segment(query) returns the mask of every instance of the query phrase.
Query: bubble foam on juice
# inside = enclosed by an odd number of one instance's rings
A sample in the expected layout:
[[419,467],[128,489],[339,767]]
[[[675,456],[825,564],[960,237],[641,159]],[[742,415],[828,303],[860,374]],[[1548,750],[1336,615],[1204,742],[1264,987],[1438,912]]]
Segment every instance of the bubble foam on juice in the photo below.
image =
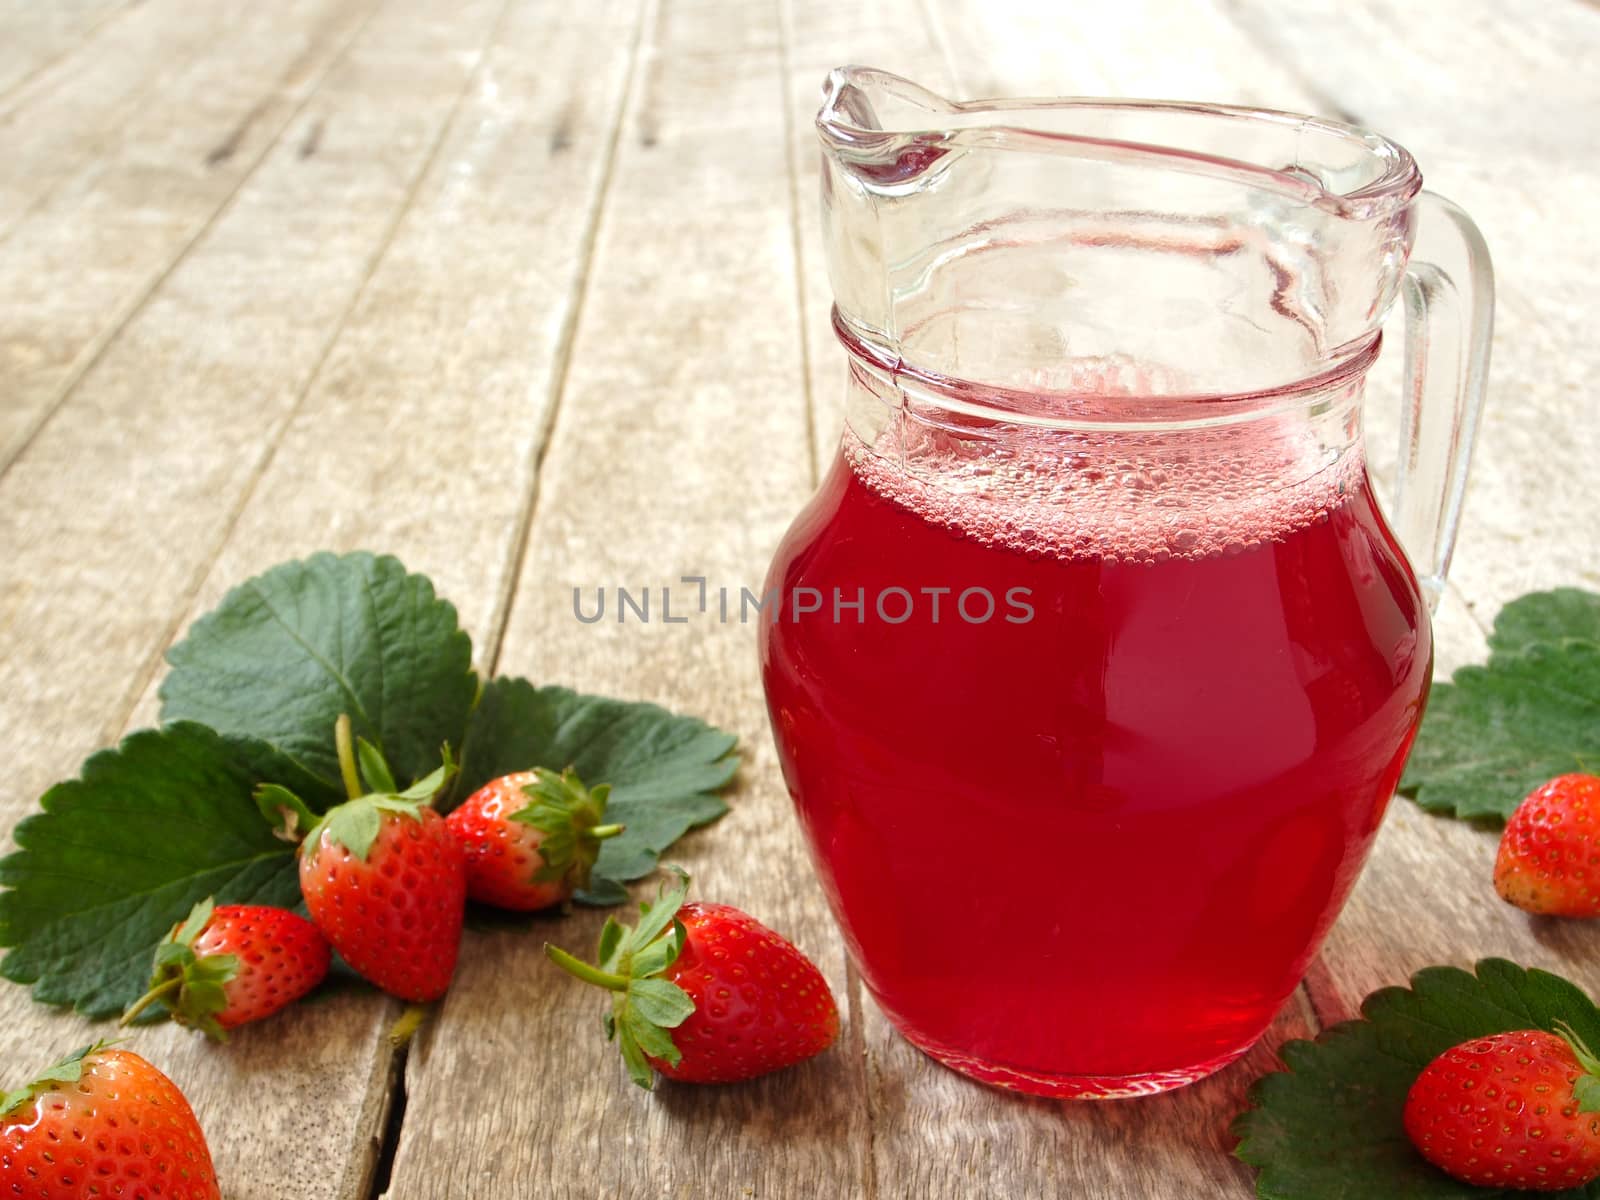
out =
[[1002,435],[976,436],[910,420],[887,428],[871,447],[847,430],[844,457],[859,480],[873,491],[924,520],[982,544],[1026,556],[1147,563],[1241,553],[1280,540],[1327,517],[1363,484],[1364,465],[1357,443],[1341,453],[1325,446],[1301,417],[1267,417],[1241,424],[1177,432],[1083,432],[1008,425]]

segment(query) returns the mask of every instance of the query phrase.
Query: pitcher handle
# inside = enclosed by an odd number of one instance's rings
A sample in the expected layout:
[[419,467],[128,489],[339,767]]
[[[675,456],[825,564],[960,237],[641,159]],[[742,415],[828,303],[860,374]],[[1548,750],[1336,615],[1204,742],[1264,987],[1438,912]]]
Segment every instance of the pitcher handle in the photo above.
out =
[[1430,609],[1438,607],[1458,530],[1470,460],[1480,416],[1488,370],[1493,319],[1493,274],[1488,249],[1479,231],[1463,210],[1440,195],[1423,191],[1414,205],[1418,226],[1413,252],[1402,286],[1406,320],[1401,445],[1395,505],[1395,527],[1403,547],[1410,556]]

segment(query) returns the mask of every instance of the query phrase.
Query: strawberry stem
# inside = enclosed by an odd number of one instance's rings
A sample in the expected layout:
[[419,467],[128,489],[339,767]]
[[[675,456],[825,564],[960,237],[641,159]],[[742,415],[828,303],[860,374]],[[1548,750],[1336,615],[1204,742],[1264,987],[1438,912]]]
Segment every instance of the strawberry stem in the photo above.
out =
[[552,944],[546,943],[544,947],[547,957],[558,966],[580,980],[612,991],[625,992],[629,985],[629,980],[623,976],[603,971],[576,958]]
[[430,1005],[409,1005],[391,1026],[388,1035],[391,1045],[397,1049],[407,1045],[422,1025],[430,1013]]
[[357,772],[351,725],[348,715],[341,713],[336,722],[335,729],[336,746],[341,776],[349,799],[354,800],[363,796],[365,792]]
[[624,832],[625,826],[619,824],[596,825],[586,831],[586,836],[592,840],[599,841],[613,838]]
[[179,976],[167,980],[152,988],[133,1004],[122,1016],[119,1021],[119,1027],[127,1027],[154,1003],[164,998],[180,988],[185,981]]

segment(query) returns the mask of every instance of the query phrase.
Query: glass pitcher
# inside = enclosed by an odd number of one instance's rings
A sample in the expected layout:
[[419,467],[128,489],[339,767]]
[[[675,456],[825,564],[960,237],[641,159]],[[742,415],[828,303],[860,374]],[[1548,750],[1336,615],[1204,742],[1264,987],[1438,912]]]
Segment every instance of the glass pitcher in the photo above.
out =
[[[1488,254],[1464,213],[1426,192],[1411,155],[1384,137],[1329,120],[1216,105],[1086,100],[951,103],[891,74],[853,67],[831,73],[819,117],[824,223],[837,335],[848,355],[847,428],[830,474],[776,551],[761,628],[762,673],[777,749],[818,873],[864,983],[900,1032],[935,1059],[989,1084],[1057,1097],[1112,1097],[1161,1091],[1203,1077],[1246,1051],[1293,990],[1351,889],[1399,777],[1424,706],[1433,659],[1429,615],[1448,565],[1486,370],[1493,295]],[[1363,454],[1360,402],[1386,311],[1399,293],[1407,314],[1404,442],[1392,525],[1375,501]]]

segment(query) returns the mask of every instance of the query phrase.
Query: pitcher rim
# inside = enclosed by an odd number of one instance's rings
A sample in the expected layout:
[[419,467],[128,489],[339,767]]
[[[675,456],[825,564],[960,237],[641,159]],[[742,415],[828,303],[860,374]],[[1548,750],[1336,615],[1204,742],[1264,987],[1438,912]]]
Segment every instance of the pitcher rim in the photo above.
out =
[[[1270,108],[1206,102],[1107,97],[997,98],[951,101],[891,72],[858,64],[832,68],[824,81],[822,104],[814,122],[824,142],[837,149],[861,148],[880,139],[895,138],[1004,149],[1020,146],[1047,151],[1088,150],[1098,157],[1157,158],[1172,167],[1264,186],[1349,219],[1368,219],[1406,205],[1422,190],[1422,174],[1409,150],[1383,134],[1342,120]],[[1290,170],[1162,143],[1123,140],[1034,128],[1001,119],[978,127],[940,127],[936,121],[942,110],[951,114],[999,114],[1076,109],[1223,117],[1332,133],[1362,147],[1384,170],[1371,181],[1347,192],[1337,192]],[[839,104],[846,87],[863,83],[886,84],[924,96],[935,104],[924,106],[931,121],[926,128],[872,129],[853,121]]]
[[[891,354],[853,326],[835,304],[830,315],[833,331],[852,361],[878,373],[898,387],[909,385],[949,411],[1019,425],[1066,430],[1127,431],[1186,430],[1244,423],[1316,403],[1361,379],[1381,354],[1383,339],[1381,329],[1358,342],[1320,371],[1277,385],[1233,392],[1152,392],[1118,395],[1043,387],[1013,387],[935,373]],[[1112,412],[1105,411],[1106,401],[1113,401]]]

